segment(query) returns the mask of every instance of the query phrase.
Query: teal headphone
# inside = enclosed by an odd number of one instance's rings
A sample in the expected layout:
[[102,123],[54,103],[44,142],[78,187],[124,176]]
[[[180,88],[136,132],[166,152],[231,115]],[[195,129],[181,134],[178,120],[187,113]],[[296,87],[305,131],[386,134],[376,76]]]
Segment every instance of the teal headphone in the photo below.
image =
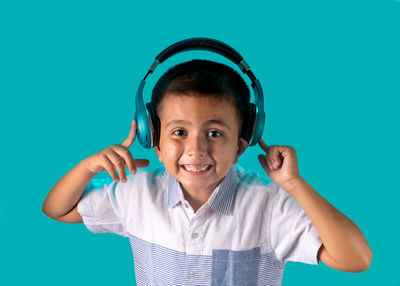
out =
[[248,118],[244,120],[241,135],[251,146],[256,145],[262,136],[265,122],[265,118],[263,92],[260,82],[251,71],[249,66],[238,52],[223,42],[209,38],[190,38],[178,42],[168,47],[158,54],[145,76],[141,81],[137,90],[135,103],[136,107],[134,118],[137,123],[137,137],[141,145],[145,148],[151,148],[157,146],[159,142],[160,130],[160,122],[155,110],[155,106],[150,102],[145,105],[143,99],[143,91],[146,81],[147,76],[154,71],[157,66],[171,56],[178,53],[189,50],[205,50],[217,53],[225,57],[233,62],[250,78],[255,98],[255,104],[250,102],[248,112]]

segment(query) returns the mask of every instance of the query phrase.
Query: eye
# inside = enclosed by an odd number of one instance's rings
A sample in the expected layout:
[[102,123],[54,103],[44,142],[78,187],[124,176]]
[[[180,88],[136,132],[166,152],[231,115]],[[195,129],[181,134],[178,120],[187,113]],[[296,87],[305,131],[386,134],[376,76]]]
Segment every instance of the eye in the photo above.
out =
[[174,135],[181,136],[185,135],[185,131],[181,129],[177,129],[179,130],[175,130],[172,134]]
[[208,134],[209,137],[214,137],[212,138],[223,136],[221,135],[223,134],[218,131],[214,130],[213,131],[209,131]]

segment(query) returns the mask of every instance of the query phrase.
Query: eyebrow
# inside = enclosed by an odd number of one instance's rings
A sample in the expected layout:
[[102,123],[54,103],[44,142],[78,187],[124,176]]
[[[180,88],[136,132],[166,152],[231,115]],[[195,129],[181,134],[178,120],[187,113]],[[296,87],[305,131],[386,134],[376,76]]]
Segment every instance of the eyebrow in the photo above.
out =
[[[207,121],[206,120],[205,125],[216,124],[218,124],[223,126],[230,130],[231,130],[230,126],[222,120],[218,119],[212,119]],[[180,125],[178,124],[186,125],[190,125],[192,124],[188,121],[184,120],[173,120],[167,123],[165,128],[167,128],[171,125]]]

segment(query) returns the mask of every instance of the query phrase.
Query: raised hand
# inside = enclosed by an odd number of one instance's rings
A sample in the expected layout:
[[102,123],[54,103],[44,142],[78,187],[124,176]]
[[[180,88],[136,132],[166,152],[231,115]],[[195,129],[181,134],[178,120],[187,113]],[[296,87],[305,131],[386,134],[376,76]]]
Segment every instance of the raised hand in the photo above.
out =
[[130,153],[129,148],[135,140],[136,131],[137,123],[133,120],[131,125],[131,129],[129,134],[127,138],[120,144],[114,144],[104,149],[85,159],[88,168],[90,172],[97,173],[107,171],[115,181],[120,181],[116,171],[117,170],[122,179],[122,182],[126,182],[127,178],[126,177],[125,168],[129,168],[131,174],[135,174],[137,171],[137,167],[147,167],[149,164],[149,160],[145,159],[133,159],[131,152]]
[[260,147],[266,152],[266,155],[258,154],[258,159],[262,167],[263,167],[270,179],[283,188],[285,184],[293,180],[301,179],[299,172],[296,152],[294,148],[290,146],[283,146],[277,145],[269,146],[265,144],[262,137],[259,142]]

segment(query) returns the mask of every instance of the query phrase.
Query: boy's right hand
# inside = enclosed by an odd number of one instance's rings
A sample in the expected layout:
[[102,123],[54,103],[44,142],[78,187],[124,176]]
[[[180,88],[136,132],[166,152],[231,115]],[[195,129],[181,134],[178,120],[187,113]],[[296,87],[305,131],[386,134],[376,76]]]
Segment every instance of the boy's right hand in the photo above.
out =
[[90,172],[97,173],[107,171],[115,181],[119,181],[119,178],[116,172],[117,169],[119,174],[122,178],[122,182],[126,182],[126,177],[125,168],[129,168],[131,174],[136,174],[136,167],[145,167],[149,165],[149,160],[145,159],[133,159],[133,158],[129,150],[129,148],[135,140],[136,130],[137,123],[133,120],[131,125],[131,129],[129,134],[127,138],[120,144],[114,144],[108,147],[85,159],[87,167]]

